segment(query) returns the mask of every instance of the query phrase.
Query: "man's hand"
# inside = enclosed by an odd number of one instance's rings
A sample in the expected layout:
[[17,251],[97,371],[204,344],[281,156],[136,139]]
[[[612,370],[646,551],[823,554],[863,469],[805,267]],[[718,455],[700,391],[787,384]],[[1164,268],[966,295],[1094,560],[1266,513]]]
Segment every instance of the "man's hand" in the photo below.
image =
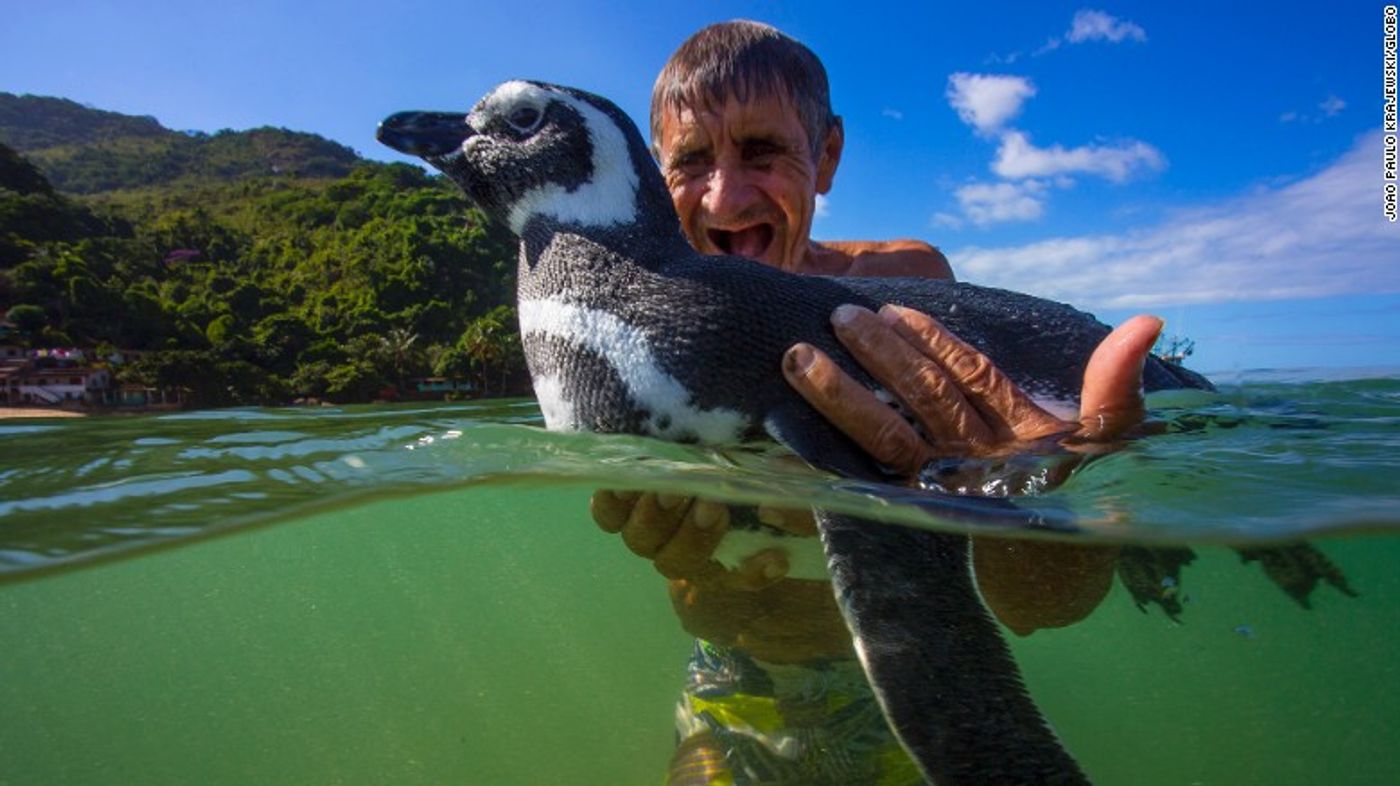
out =
[[[764,661],[783,663],[850,656],[850,640],[828,582],[785,579],[789,564],[783,550],[767,549],[750,556],[733,571],[713,560],[715,548],[730,527],[730,508],[722,503],[671,495],[600,490],[592,496],[591,510],[596,523],[606,532],[619,534],[632,552],[650,560],[669,581],[671,600],[685,631],[725,646],[735,646]],[[760,507],[757,515],[762,522],[800,536],[815,536],[815,525],[810,512]]]
[[[729,529],[731,511],[722,503],[668,494],[599,490],[591,498],[591,511],[595,522],[606,532],[619,534],[631,552],[652,561],[662,575],[671,580],[701,581],[729,591],[757,591],[784,577],[789,569],[786,555],[778,549],[766,549],[750,556],[735,570],[727,570],[712,559],[716,547]],[[767,518],[782,527],[784,519],[770,514]]]
[[[807,344],[794,345],[784,359],[784,376],[797,391],[876,460],[907,476],[915,476],[926,463],[937,456],[981,456],[1011,453],[1038,440],[1059,434],[1090,442],[1111,440],[1142,419],[1141,378],[1143,363],[1162,326],[1160,319],[1142,314],[1127,321],[1099,343],[1086,369],[1078,423],[1066,421],[1040,408],[986,358],[923,313],[888,305],[877,314],[849,305],[836,310],[832,319],[838,337],[864,368],[903,403],[937,444],[926,442],[904,418],[839,369],[830,358]],[[974,537],[973,562],[979,587],[992,612],[1014,632],[1025,636],[1039,628],[1068,625],[1090,614],[1110,589],[1117,548]]]
[[793,346],[784,358],[784,376],[802,396],[876,460],[902,474],[912,476],[936,456],[980,456],[1006,454],[1055,434],[1075,435],[1083,439],[1110,440],[1142,418],[1143,406],[1140,392],[1142,364],[1162,325],[1158,318],[1143,315],[1132,318],[1104,339],[1089,362],[1083,386],[1079,424],[1064,420],[1039,407],[985,357],[925,314],[896,306],[884,306],[878,314],[853,306],[842,306],[831,317],[838,337],[861,365],[911,412],[933,442],[926,441],[904,418],[844,372],[827,355],[805,343]]

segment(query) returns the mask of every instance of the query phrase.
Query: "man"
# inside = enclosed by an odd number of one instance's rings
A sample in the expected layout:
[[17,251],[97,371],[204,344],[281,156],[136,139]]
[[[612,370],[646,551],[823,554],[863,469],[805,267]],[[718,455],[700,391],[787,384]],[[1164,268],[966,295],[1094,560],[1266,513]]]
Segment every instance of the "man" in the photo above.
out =
[[[683,738],[671,766],[668,783],[919,783],[918,774],[890,736],[853,660],[851,643],[827,582],[786,579],[787,555],[777,550],[762,551],[731,572],[711,559],[733,512],[723,504],[671,496],[599,491],[593,498],[593,516],[603,530],[614,532],[669,579],[673,604],[686,630],[700,638],[677,721]],[[769,26],[739,21],[708,26],[680,45],[656,80],[651,107],[652,146],[691,245],[708,254],[736,254],[795,273],[847,276],[953,276],[943,254],[921,241],[817,242],[810,239],[815,196],[829,191],[844,147],[842,123],[830,108],[825,70],[811,50]],[[1066,422],[1038,408],[983,357],[921,313],[887,307],[878,314],[845,306],[832,315],[836,334],[865,368],[916,415],[933,445],[815,348],[799,343],[784,357],[784,376],[815,407],[883,464],[911,476],[936,456],[1005,454],[1055,434],[1104,439],[1140,413],[1140,366],[1162,323],[1150,317],[1135,317],[1104,341],[1087,370],[1081,413],[1087,425]],[[1116,550],[978,538],[973,549],[977,583],[991,610],[1017,634],[1072,623],[1090,613],[1109,589]],[[815,535],[810,513],[760,509],[759,519],[799,535]]]

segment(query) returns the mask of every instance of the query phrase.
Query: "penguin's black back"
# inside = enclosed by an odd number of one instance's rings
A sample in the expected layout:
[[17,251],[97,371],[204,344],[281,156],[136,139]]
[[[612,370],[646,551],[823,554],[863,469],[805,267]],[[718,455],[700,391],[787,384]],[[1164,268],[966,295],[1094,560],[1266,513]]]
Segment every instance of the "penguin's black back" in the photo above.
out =
[[[1069,306],[1013,292],[948,281],[913,278],[832,278],[791,274],[737,257],[710,257],[673,244],[649,259],[645,248],[626,257],[591,239],[558,231],[546,248],[538,249],[521,278],[521,300],[554,297],[610,315],[644,335],[658,366],[685,388],[692,406],[701,410],[734,410],[746,420],[737,438],[761,436],[767,415],[781,408],[806,407],[780,374],[782,356],[794,343],[807,342],[823,350],[856,379],[871,386],[874,382],[836,339],[830,324],[831,311],[846,303],[875,310],[883,303],[902,305],[930,314],[982,353],[1031,396],[1071,403],[1077,400],[1088,358],[1110,329],[1091,316]],[[577,377],[571,397],[586,408],[584,427],[598,431],[636,431],[644,416],[616,382],[610,362],[578,351],[579,341],[571,349],[561,345],[532,351],[532,373],[554,376],[546,366],[573,350],[569,375]],[[1149,357],[1143,376],[1148,390],[1176,387],[1210,387],[1205,380]],[[819,418],[809,424],[827,440],[845,445],[845,438]]]

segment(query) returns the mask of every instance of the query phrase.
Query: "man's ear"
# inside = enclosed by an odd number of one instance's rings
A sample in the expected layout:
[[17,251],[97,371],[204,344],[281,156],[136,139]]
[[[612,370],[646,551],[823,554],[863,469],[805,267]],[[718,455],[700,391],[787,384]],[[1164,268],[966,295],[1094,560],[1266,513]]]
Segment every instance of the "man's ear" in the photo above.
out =
[[836,116],[820,149],[817,162],[816,183],[816,193],[825,194],[831,189],[834,176],[840,160],[844,144],[844,134],[842,120]]

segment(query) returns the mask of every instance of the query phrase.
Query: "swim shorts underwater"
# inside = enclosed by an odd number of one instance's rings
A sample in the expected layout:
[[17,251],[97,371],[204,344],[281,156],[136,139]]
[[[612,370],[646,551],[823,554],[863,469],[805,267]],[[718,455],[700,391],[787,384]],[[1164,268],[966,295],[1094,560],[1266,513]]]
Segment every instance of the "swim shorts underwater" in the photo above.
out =
[[891,733],[857,661],[844,659],[792,665],[760,663],[740,651],[698,640],[688,666],[687,684],[677,708],[678,743],[682,747],[707,732],[723,752],[723,761],[691,757],[684,771],[673,770],[667,782],[669,786],[851,786],[856,783],[877,786],[913,786],[924,782],[917,768]]

